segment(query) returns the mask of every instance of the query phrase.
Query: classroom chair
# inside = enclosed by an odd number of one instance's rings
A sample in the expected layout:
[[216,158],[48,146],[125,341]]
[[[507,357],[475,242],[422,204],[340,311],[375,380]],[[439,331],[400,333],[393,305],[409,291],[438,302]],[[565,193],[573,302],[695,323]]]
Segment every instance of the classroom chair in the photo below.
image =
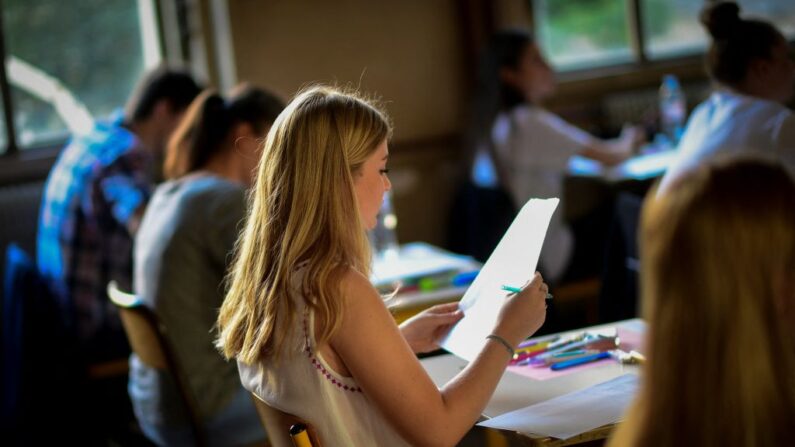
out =
[[[75,340],[65,323],[60,307],[39,275],[34,260],[17,244],[10,244],[6,249],[0,328],[2,336],[0,360],[0,420],[1,445],[46,445],[62,443],[66,440],[79,439],[80,413],[75,411],[74,404],[80,397],[79,386],[83,380],[77,358]],[[53,393],[59,397],[53,400]]]
[[480,262],[485,262],[494,250],[504,234],[510,226],[517,212],[508,192],[502,188],[489,188],[478,186],[467,180],[456,193],[448,217],[448,239],[447,247],[450,251],[471,256]]
[[639,273],[638,228],[643,201],[643,197],[627,193],[622,193],[617,197],[613,220],[609,236],[602,285],[599,300],[599,322],[609,322],[633,318],[638,315],[639,287]]
[[[307,422],[293,415],[277,409],[269,405],[257,396],[252,393],[252,398],[263,425],[266,430],[271,447],[321,447],[322,445],[313,427]],[[295,433],[294,428],[302,425],[306,428],[305,432],[307,436],[306,438],[299,433]]]
[[197,446],[205,446],[207,442],[203,423],[196,400],[189,387],[188,383],[170,344],[166,327],[159,320],[156,314],[150,309],[135,295],[120,291],[115,281],[108,283],[107,292],[110,300],[118,309],[121,320],[133,352],[138,356],[141,362],[150,367],[170,373],[179,392]]

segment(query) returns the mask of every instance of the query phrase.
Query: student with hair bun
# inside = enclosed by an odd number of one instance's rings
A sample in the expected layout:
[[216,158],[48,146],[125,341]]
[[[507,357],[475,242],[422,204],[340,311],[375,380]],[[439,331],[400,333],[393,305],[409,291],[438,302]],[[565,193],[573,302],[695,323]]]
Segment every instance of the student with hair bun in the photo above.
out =
[[[167,181],[157,188],[145,214],[135,242],[135,291],[146,304],[151,306],[167,328],[177,358],[184,370],[205,422],[209,446],[245,445],[265,439],[265,434],[249,394],[242,388],[235,363],[224,360],[213,345],[213,327],[224,296],[224,279],[231,254],[245,215],[245,191],[252,183],[261,152],[261,143],[283,106],[282,101],[260,89],[242,85],[225,98],[211,91],[205,91],[194,101],[168,144],[164,169]],[[129,390],[135,413],[145,434],[158,445],[195,445],[174,384],[166,375],[143,364],[133,355],[131,359]]]
[[706,58],[706,69],[718,88],[711,96],[694,110],[678,147],[678,157],[665,174],[660,191],[664,191],[672,181],[687,171],[710,159],[751,152],[783,164],[790,172],[795,173],[795,114],[783,104],[792,98],[795,85],[795,68],[787,42],[781,32],[768,22],[739,17],[740,7],[734,2],[720,2],[706,7],[701,14],[701,21],[711,36],[712,42]]

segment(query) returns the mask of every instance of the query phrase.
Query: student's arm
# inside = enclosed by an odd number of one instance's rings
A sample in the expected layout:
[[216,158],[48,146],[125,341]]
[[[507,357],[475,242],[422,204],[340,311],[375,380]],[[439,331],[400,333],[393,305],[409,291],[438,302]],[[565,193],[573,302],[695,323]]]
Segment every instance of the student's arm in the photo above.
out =
[[618,139],[604,140],[596,137],[548,111],[536,107],[516,116],[515,126],[516,138],[527,143],[524,148],[513,153],[511,162],[519,167],[532,166],[545,166],[549,169],[559,169],[566,166],[571,156],[578,155],[598,161],[608,166],[616,165],[632,155],[633,150],[643,142],[643,132],[641,128],[625,126]]
[[[475,423],[494,391],[511,357],[505,346],[493,340],[484,340],[484,348],[468,366],[440,390],[436,387],[420,364],[396,325],[381,298],[365,276],[350,270],[343,279],[344,306],[343,321],[338,332],[330,339],[331,347],[340,358],[369,399],[393,425],[400,434],[412,445],[455,445]],[[521,293],[507,297],[496,325],[492,332],[502,337],[514,347],[541,326],[545,317],[545,293],[541,291],[543,283],[539,274]]]
[[104,168],[95,183],[95,189],[94,206],[107,209],[111,217],[122,226],[126,228],[131,236],[135,235],[142,219],[151,193],[151,187],[146,171],[144,157],[134,151],[122,155],[112,163]]
[[580,153],[580,155],[597,161],[607,166],[613,166],[622,162],[631,156],[636,148],[643,142],[643,133],[641,129],[634,127],[624,127],[620,136],[616,139],[606,140],[592,137],[590,141]]

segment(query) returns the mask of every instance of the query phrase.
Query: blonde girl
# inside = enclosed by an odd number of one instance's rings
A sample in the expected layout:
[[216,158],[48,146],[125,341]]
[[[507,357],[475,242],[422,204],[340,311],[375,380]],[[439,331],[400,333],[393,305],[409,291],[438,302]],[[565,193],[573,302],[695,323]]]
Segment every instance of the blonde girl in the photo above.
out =
[[272,406],[313,423],[324,445],[454,445],[472,427],[492,394],[511,356],[509,350],[540,327],[545,317],[544,297],[547,288],[538,274],[519,294],[507,297],[499,319],[478,357],[444,387],[438,390],[414,355],[437,347],[436,341],[461,315],[454,305],[431,309],[398,327],[378,294],[368,280],[370,256],[365,231],[374,227],[382,196],[391,186],[387,176],[388,142],[391,131],[387,116],[361,97],[327,87],[313,87],[297,95],[277,119],[265,143],[246,229],[241,237],[229,292],[219,314],[219,347],[228,358],[237,358],[243,385]]

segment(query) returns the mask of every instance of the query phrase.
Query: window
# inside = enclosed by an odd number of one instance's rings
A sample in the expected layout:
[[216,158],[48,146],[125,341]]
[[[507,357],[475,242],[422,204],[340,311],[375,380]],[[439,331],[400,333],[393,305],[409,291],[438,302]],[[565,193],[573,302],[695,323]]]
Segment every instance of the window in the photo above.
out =
[[84,129],[96,119],[106,118],[124,103],[138,77],[148,68],[157,65],[161,59],[153,0],[82,0],[78,2],[65,2],[61,0],[5,0],[2,4],[2,17],[5,58],[5,73],[8,85],[3,91],[10,92],[10,109],[0,111],[11,116],[12,128],[0,127],[0,152],[11,152],[61,143],[69,133]]
[[795,39],[795,4],[790,0],[739,0],[744,15],[748,17],[755,17],[770,21],[786,36],[790,39]]
[[[653,61],[703,53],[709,42],[708,36],[699,21],[699,14],[706,1],[692,0],[531,0],[533,15],[540,46],[557,71],[567,71],[648,60]],[[795,3],[791,0],[739,0],[742,17],[756,17],[773,22],[788,38],[795,38]],[[633,49],[633,42],[643,42],[642,48]]]
[[703,3],[691,0],[641,0],[641,13],[646,57],[651,60],[696,54],[704,51],[708,45],[707,35],[698,19]]
[[630,44],[630,33],[627,20],[627,4],[625,0],[535,0],[533,4],[535,21],[540,44],[551,63],[557,70],[567,70],[629,62],[634,60]]

